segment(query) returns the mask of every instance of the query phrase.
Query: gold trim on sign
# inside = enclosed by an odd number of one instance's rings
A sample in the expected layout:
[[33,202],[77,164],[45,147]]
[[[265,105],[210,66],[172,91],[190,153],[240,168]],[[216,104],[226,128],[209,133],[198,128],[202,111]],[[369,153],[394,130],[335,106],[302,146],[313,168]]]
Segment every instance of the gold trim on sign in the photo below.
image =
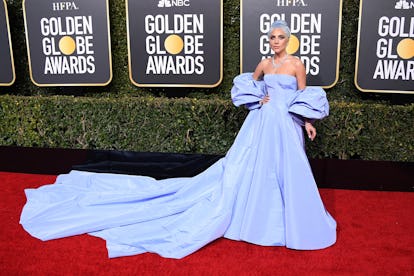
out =
[[216,83],[207,85],[208,84],[149,84],[141,84],[137,82],[133,79],[131,65],[131,54],[130,37],[128,3],[130,0],[126,0],[126,16],[127,32],[128,54],[128,58],[129,76],[131,83],[138,87],[184,87],[207,88],[212,88],[216,87],[222,83],[223,77],[223,0],[220,0],[220,74],[219,79]]
[[343,0],[338,0],[340,1],[339,5],[338,24],[338,30],[337,51],[336,70],[336,77],[334,81],[331,85],[323,86],[320,87],[327,88],[331,88],[336,85],[339,79],[339,74],[340,56],[341,42],[342,22],[342,16]]
[[27,0],[22,1],[24,20],[25,30],[27,50],[28,55],[29,71],[31,80],[36,86],[43,87],[66,86],[105,86],[109,84],[112,80],[113,75],[112,66],[111,40],[110,33],[109,7],[109,0],[105,0],[106,6],[107,27],[108,39],[108,47],[109,69],[109,76],[108,80],[104,83],[65,83],[61,84],[55,83],[51,83],[41,84],[35,81],[33,77],[32,67],[31,60],[31,55],[29,41],[29,37],[27,24],[26,13],[26,9],[25,4]]
[[358,89],[363,92],[370,92],[366,90],[361,88],[358,83],[357,81],[358,75],[359,54],[360,48],[360,37],[361,31],[362,13],[362,2],[363,0],[360,1],[359,12],[358,29],[357,40],[356,55],[355,62],[355,66],[354,83],[357,88]]
[[239,57],[240,65],[239,63],[240,72],[238,73],[242,74],[243,72],[243,0],[240,0],[240,5],[239,28],[240,28],[239,35],[239,46],[240,50],[239,52],[240,58]]
[[361,0],[360,3],[359,16],[358,29],[357,46],[356,53],[355,70],[354,79],[354,83],[358,90],[365,93],[366,92],[387,93],[409,94],[414,94],[414,91],[394,90],[386,90],[366,89],[360,87],[357,81],[358,77],[358,70],[360,50],[360,42],[361,32],[362,18],[362,14],[363,0]]
[[[330,88],[334,86],[335,86],[339,79],[340,55],[341,41],[342,19],[342,14],[343,0],[339,0],[339,5],[338,26],[337,40],[336,69],[336,74],[334,82],[331,84],[323,86],[320,87],[324,88]],[[243,0],[240,0],[240,73],[243,73],[243,19]]]
[[0,83],[0,86],[11,86],[15,81],[16,77],[15,73],[14,60],[13,54],[11,37],[10,32],[10,28],[8,15],[7,4],[5,0],[3,0],[4,7],[6,20],[6,26],[8,34],[9,46],[10,56],[11,60],[12,72],[13,77],[10,83]]

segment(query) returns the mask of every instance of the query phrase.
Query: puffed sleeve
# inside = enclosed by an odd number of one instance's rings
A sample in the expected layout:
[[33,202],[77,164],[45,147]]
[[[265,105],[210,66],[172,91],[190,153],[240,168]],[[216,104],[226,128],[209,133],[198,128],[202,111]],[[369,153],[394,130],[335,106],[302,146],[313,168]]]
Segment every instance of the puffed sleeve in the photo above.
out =
[[231,90],[231,97],[233,102],[235,106],[245,105],[249,110],[252,110],[260,107],[259,101],[266,96],[266,90],[264,81],[260,80],[253,80],[253,73],[242,73],[234,78],[233,82],[233,86]]
[[289,107],[289,112],[294,115],[294,119],[304,126],[305,119],[312,121],[316,120],[321,119],[329,115],[329,104],[326,96],[326,92],[320,87],[313,86],[309,86],[302,90],[296,91],[296,95],[291,103]]

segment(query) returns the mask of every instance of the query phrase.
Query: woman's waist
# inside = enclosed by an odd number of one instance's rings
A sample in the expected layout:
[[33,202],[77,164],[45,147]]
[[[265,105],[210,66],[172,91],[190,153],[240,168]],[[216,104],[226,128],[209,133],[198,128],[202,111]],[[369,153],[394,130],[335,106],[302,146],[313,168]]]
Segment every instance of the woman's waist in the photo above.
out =
[[272,107],[279,110],[288,112],[287,111],[289,107],[289,106],[288,102],[285,101],[280,99],[276,99],[271,97],[268,103],[267,104]]
[[271,102],[275,104],[288,105],[292,102],[293,98],[292,96],[288,95],[278,94],[274,94],[270,93],[266,95],[268,95],[270,100],[269,102]]

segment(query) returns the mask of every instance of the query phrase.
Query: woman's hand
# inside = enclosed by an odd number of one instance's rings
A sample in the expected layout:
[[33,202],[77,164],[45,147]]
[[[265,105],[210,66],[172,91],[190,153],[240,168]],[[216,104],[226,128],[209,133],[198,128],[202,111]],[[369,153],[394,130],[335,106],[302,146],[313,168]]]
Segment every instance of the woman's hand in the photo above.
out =
[[308,137],[312,142],[316,136],[316,130],[315,128],[310,122],[306,121],[305,123],[305,127]]
[[259,101],[260,105],[266,104],[266,103],[270,101],[270,99],[269,95],[266,95],[264,98]]

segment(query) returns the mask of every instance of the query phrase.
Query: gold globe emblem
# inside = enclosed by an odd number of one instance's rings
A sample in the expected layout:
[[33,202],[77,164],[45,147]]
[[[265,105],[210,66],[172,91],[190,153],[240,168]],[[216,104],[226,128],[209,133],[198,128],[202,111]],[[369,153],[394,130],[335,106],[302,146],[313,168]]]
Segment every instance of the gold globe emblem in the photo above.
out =
[[175,55],[181,52],[184,46],[184,44],[183,40],[180,36],[173,34],[174,35],[169,35],[165,40],[164,42],[164,46],[166,50],[169,54]]
[[414,40],[410,38],[405,38],[398,43],[397,48],[397,52],[399,56],[403,59],[409,59],[413,57],[414,57]]
[[76,44],[73,38],[69,36],[63,36],[59,41],[59,48],[62,53],[66,55],[70,55],[73,54],[76,48]]
[[289,39],[289,42],[287,47],[286,50],[288,54],[293,54],[297,52],[299,48],[300,42],[299,44],[299,40],[295,35],[291,35]]

